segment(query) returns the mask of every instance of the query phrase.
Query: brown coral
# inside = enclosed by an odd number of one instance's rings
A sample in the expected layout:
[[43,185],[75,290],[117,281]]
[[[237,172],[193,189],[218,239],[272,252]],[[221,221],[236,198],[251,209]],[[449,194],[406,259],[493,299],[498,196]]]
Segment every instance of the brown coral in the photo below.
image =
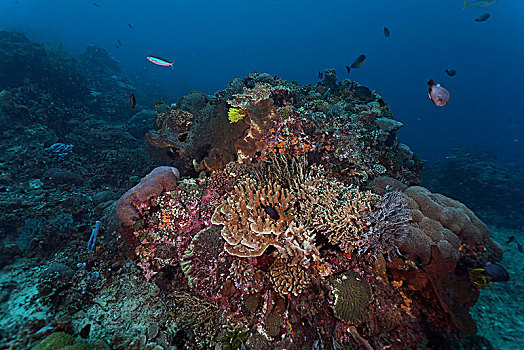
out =
[[297,296],[310,284],[311,280],[310,274],[303,268],[297,265],[285,265],[280,259],[276,259],[270,269],[269,278],[276,292],[282,296],[290,294]]
[[315,234],[312,232],[307,230],[304,226],[296,224],[292,222],[287,229],[284,234],[279,237],[280,245],[275,245],[278,257],[287,263],[294,266],[297,265],[308,268],[313,261],[320,261],[320,253],[315,244]]
[[212,223],[217,225],[224,224],[221,233],[226,242],[224,247],[228,253],[241,257],[258,256],[262,255],[268,246],[278,244],[277,239],[286,229],[293,218],[295,198],[288,190],[282,189],[280,185],[274,184],[258,188],[250,179],[235,187],[235,193],[228,198],[227,202],[217,207],[212,218]]
[[314,227],[320,232],[327,236],[331,243],[338,245],[345,253],[351,254],[355,248],[363,244],[362,238],[369,229],[371,224],[369,218],[380,197],[368,191],[364,192],[357,189],[349,189],[342,193],[334,202],[329,205],[322,203],[318,207],[318,211],[313,223]]
[[253,89],[244,88],[243,93],[234,95],[233,98],[227,101],[232,107],[239,108],[247,112],[247,116],[241,120],[243,123],[248,125],[248,128],[242,137],[235,141],[234,147],[240,161],[248,161],[266,148],[266,144],[263,140],[265,135],[274,123],[272,119],[276,117],[276,113],[271,97],[271,85],[263,83],[257,83]]
[[412,219],[411,224],[411,230],[420,234],[429,245],[436,244],[445,258],[453,258],[456,262],[460,257],[462,251],[475,255],[483,250],[489,239],[490,233],[485,224],[480,221],[473,212],[460,202],[454,200],[439,194],[432,193],[423,187],[413,186],[406,189],[404,193],[408,200],[408,206],[411,210]]

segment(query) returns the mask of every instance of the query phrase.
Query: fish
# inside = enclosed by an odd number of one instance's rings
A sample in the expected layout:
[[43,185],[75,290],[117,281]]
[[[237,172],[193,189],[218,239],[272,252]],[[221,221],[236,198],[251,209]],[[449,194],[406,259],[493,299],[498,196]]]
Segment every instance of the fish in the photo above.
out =
[[130,104],[132,109],[134,109],[136,105],[136,99],[133,93],[131,93],[130,98]]
[[174,61],[170,62],[167,60],[163,58],[155,56],[148,56],[147,59],[148,60],[153,63],[160,66],[170,66],[173,68]]
[[91,4],[95,7],[100,8],[101,7],[98,3],[94,2]]
[[500,265],[499,264],[487,262],[487,263],[484,267],[484,274],[490,277],[492,282],[504,282],[509,281],[510,278],[508,273],[506,269]]
[[387,38],[389,38],[391,33],[390,34],[390,30],[386,27],[383,28],[384,34],[384,36]]
[[128,22],[128,27],[131,29],[135,28],[129,23]]
[[521,253],[523,253],[523,251],[524,251],[522,246],[517,240],[516,242],[517,246],[517,250]]
[[118,48],[122,46],[122,43],[118,38],[116,47]]
[[472,6],[477,7],[487,7],[497,2],[499,0],[476,0],[471,2],[465,1],[464,0],[464,4],[463,11],[468,5]]
[[507,244],[511,243],[515,238],[515,236],[511,235],[513,236],[510,236],[506,243]]
[[449,69],[451,70],[446,69],[445,71],[448,75],[449,76],[455,76],[456,74],[456,70],[454,69]]
[[448,103],[450,98],[450,94],[448,90],[443,87],[439,84],[435,84],[434,80],[430,80],[427,84],[428,84],[429,88],[428,96],[436,106],[441,106],[439,107],[446,106]]
[[486,13],[481,15],[474,20],[477,22],[482,22],[487,21],[490,16],[490,14],[488,13]]
[[318,73],[318,79],[321,80],[323,79],[323,74],[320,70]]
[[349,75],[350,70],[353,68],[357,68],[361,67],[366,59],[366,55],[361,55],[357,57],[350,66],[346,66],[346,69]]
[[279,220],[280,217],[277,211],[273,208],[269,206],[265,206],[264,209],[267,214],[274,220]]
[[153,106],[154,109],[156,110],[160,105],[165,104],[165,102],[161,100],[156,102],[155,102]]

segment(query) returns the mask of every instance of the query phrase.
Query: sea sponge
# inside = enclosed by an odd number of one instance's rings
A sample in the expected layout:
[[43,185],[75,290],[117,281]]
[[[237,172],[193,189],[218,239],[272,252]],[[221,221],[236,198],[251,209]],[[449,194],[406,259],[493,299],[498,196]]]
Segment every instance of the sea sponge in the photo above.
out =
[[119,219],[124,226],[132,226],[139,215],[136,205],[157,197],[164,191],[168,191],[176,188],[178,178],[180,177],[180,173],[176,168],[167,166],[161,166],[154,169],[147,175],[135,186],[126,192],[118,201],[116,205],[117,214]]
[[353,271],[347,271],[338,275],[332,276],[328,280],[332,288],[332,292],[335,298],[333,308],[335,317],[345,322],[352,324],[356,324],[360,323],[366,318],[367,314],[366,308],[372,299],[371,287],[365,278]]

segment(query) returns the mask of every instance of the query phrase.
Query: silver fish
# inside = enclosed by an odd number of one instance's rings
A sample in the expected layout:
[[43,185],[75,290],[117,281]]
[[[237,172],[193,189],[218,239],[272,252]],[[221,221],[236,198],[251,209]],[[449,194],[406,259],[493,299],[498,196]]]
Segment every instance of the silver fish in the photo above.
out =
[[497,2],[499,0],[476,0],[471,2],[465,1],[464,0],[464,5],[463,9],[465,9],[468,5],[476,7],[487,7]]

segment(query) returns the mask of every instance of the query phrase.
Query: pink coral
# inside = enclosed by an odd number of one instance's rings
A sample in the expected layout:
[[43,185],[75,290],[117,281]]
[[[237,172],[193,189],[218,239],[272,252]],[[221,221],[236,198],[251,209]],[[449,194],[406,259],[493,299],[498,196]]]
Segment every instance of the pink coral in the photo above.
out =
[[138,207],[151,199],[159,196],[163,191],[167,191],[176,188],[177,180],[180,176],[179,172],[176,168],[167,166],[161,166],[156,168],[143,178],[139,183],[124,194],[117,203],[116,208],[118,217],[124,226],[132,226],[139,215]]

